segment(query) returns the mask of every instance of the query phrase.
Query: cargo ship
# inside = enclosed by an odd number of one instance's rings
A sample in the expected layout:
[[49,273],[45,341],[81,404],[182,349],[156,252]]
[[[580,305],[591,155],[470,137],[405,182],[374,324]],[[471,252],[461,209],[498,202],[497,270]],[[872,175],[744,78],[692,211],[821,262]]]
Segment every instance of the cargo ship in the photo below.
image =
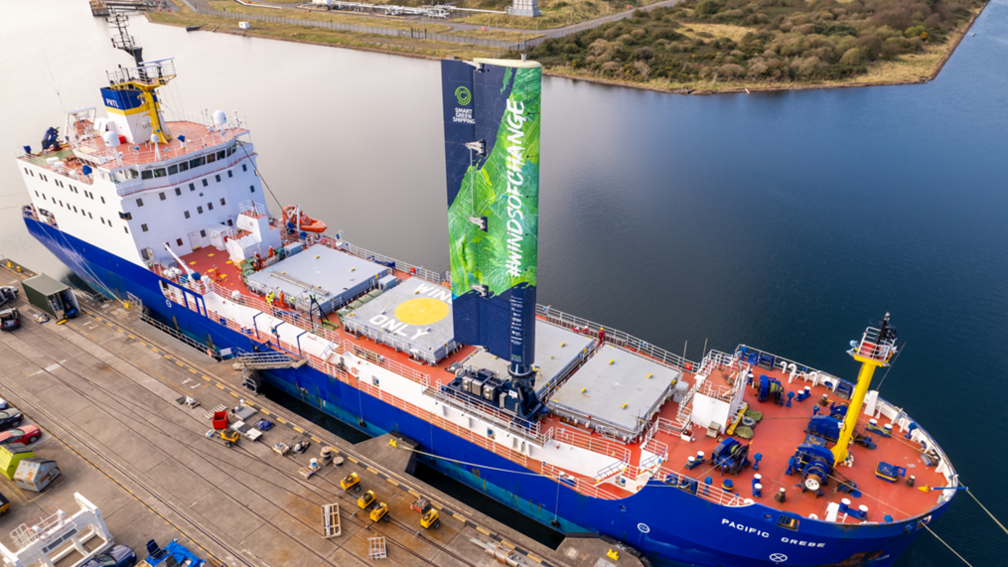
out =
[[257,391],[266,382],[371,435],[395,432],[416,442],[417,459],[561,533],[596,533],[635,550],[652,565],[752,566],[889,565],[947,509],[959,485],[955,470],[935,440],[908,414],[870,388],[873,372],[891,364],[900,346],[888,314],[844,347],[861,369],[851,380],[745,344],[727,353],[712,349],[695,362],[631,335],[536,303],[541,67],[526,60],[442,61],[450,271],[439,273],[356,246],[297,205],[270,212],[257,169],[257,153],[245,122],[222,111],[167,120],[156,93],[177,76],[172,59],[145,61],[122,16],[113,15],[114,45],[134,58],[110,72],[101,94],[104,116],[94,107],[68,111],[63,127],[47,129],[41,147],[24,146],[16,158],[32,201],[22,212],[27,230],[91,287],[142,312],[144,318],[216,356],[242,363],[244,386]]

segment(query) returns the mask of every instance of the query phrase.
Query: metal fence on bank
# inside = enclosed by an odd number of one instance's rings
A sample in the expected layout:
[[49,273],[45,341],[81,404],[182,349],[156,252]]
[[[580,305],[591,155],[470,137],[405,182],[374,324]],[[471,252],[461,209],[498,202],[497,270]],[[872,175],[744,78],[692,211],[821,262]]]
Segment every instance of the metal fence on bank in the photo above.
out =
[[309,27],[376,35],[456,43],[498,48],[502,51],[517,50],[524,50],[529,42],[509,42],[484,38],[435,33],[429,33],[422,29],[399,29],[376,26],[366,26],[346,24],[332,21],[298,19],[260,14],[229,12],[209,10],[198,7],[190,6],[196,14],[218,17],[222,17],[239,20]]

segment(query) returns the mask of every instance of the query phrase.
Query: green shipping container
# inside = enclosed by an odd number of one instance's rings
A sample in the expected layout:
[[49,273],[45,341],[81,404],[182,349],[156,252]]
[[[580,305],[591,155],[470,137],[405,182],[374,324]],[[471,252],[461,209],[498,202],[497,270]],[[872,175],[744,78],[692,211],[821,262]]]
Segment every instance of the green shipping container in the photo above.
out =
[[32,304],[57,319],[70,318],[76,317],[79,312],[79,306],[75,295],[69,286],[43,274],[23,281],[23,285],[27,299]]

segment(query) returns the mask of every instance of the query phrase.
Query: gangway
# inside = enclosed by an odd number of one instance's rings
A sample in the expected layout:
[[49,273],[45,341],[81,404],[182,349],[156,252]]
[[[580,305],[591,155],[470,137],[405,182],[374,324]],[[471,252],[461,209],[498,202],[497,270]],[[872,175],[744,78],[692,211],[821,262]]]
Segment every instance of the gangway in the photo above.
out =
[[275,351],[261,352],[247,352],[238,350],[233,367],[241,371],[242,385],[248,389],[258,393],[261,383],[257,372],[261,370],[282,369],[294,369],[299,368],[308,362],[308,358],[296,359],[284,353]]
[[[81,558],[71,565],[63,567],[76,567],[88,561],[93,557],[104,552],[113,546],[114,540],[106,526],[98,508],[80,494],[75,492],[74,497],[80,508],[78,512],[68,517],[62,509],[49,516],[41,518],[37,524],[30,526],[23,524],[11,532],[11,539],[19,549],[12,551],[0,542],[0,551],[5,567],[28,567],[40,563],[48,567],[52,567],[73,552],[80,554]],[[95,537],[101,538],[101,543],[89,550],[82,545]]]

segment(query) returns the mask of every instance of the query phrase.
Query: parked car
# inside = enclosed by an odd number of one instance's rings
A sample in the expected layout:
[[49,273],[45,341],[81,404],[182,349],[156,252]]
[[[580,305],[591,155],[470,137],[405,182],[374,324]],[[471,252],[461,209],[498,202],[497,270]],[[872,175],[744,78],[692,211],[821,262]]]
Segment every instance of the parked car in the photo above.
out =
[[97,555],[78,567],[134,567],[137,562],[137,557],[133,549],[125,545],[116,545],[105,553]]
[[23,414],[19,410],[13,409],[8,409],[4,410],[0,410],[0,431],[4,431],[18,426],[23,422],[24,418]]
[[18,288],[11,286],[0,286],[0,306],[10,301],[15,300],[19,292]]
[[0,410],[5,410],[10,408],[10,406],[8,402],[4,399],[0,398]]
[[20,326],[20,316],[19,311],[15,308],[10,308],[12,309],[0,310],[0,330],[7,331],[12,331]]
[[38,440],[41,436],[41,431],[39,427],[35,425],[26,425],[0,433],[0,445],[6,446],[11,445],[17,445],[26,446],[31,444]]

